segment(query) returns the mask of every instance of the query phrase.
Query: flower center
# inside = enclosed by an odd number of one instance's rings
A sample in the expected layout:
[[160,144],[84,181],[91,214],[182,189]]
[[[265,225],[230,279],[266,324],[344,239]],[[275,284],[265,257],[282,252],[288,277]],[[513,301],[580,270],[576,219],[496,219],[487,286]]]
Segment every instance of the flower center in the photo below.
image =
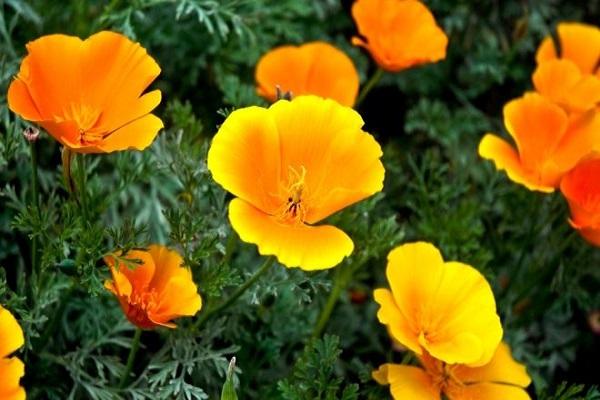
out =
[[155,289],[141,292],[133,292],[128,300],[129,307],[127,311],[127,317],[137,325],[141,327],[150,327],[154,325],[148,318],[148,312],[154,309],[157,305],[157,301],[158,295]]
[[85,104],[77,103],[70,103],[68,107],[64,111],[64,121],[73,121],[79,129],[80,137],[80,141],[82,145],[93,144],[103,140],[103,134],[96,132],[92,129],[100,117],[101,111],[98,110]]
[[285,190],[286,196],[284,204],[281,207],[280,211],[277,216],[278,220],[284,222],[294,224],[299,223],[303,223],[307,208],[305,200],[306,196],[306,189],[305,184],[306,170],[304,166],[301,166],[298,170],[290,166],[289,169],[288,184]]
[[454,374],[455,365],[451,365],[435,359],[427,354],[423,359],[424,363],[423,364],[428,374],[430,375],[435,386],[439,391],[451,397],[461,392],[464,385]]

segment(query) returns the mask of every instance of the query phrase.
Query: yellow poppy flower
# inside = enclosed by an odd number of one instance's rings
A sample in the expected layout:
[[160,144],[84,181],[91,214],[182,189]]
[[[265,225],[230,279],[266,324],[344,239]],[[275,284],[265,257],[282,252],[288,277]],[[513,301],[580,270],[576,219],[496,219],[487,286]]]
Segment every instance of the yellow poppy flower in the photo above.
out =
[[504,122],[507,130],[516,143],[516,149],[503,139],[493,134],[487,134],[479,144],[479,155],[494,162],[498,170],[505,170],[511,180],[533,190],[552,193],[558,186],[562,177],[581,160],[600,146],[600,114],[594,110],[584,113],[569,114],[559,106],[537,93],[526,93],[523,97],[510,101],[504,108]]
[[202,301],[192,277],[190,269],[183,266],[183,260],[178,253],[161,245],[150,245],[147,251],[141,250],[132,250],[124,255],[115,254],[107,256],[104,260],[111,270],[112,280],[105,282],[105,287],[117,297],[126,316],[131,323],[143,329],[150,329],[160,326],[172,328],[177,327],[170,320],[183,316],[193,316],[201,309]]
[[82,40],[76,37],[59,34],[44,36],[27,44],[28,55],[22,61],[19,72],[8,89],[8,104],[10,109],[24,119],[40,125],[59,142],[74,152],[87,153],[102,153],[130,149],[142,150],[150,145],[163,125],[161,119],[149,113],[161,102],[161,92],[157,90],[141,95],[160,72],[160,68],[141,46],[118,33],[103,31]]
[[430,243],[417,242],[399,246],[389,253],[386,274],[391,289],[376,289],[374,293],[375,301],[381,305],[377,315],[380,322],[386,325],[393,339],[420,355],[427,352],[434,357],[447,363],[460,363],[475,366],[486,364],[490,360],[502,338],[503,331],[497,314],[494,296],[490,286],[483,276],[473,267],[457,262],[444,262],[439,250]]
[[445,58],[448,39],[446,35],[436,22],[434,17],[428,8],[421,2],[417,0],[357,0],[352,7],[352,15],[356,23],[360,37],[352,37],[352,44],[366,49],[382,69],[392,72],[397,72],[405,69],[423,64],[436,62]]
[[501,343],[497,348],[490,362],[482,366],[475,368],[459,364],[451,365],[438,360],[425,353],[419,359],[423,368],[394,364],[385,364],[372,374],[373,378],[380,384],[385,385],[389,384],[392,397],[396,400],[440,400],[442,393],[450,400],[531,400],[525,389],[531,382],[525,367],[521,364],[514,360],[508,345]]
[[299,96],[290,101],[280,100],[268,108],[250,107],[234,111],[225,121],[215,136],[209,150],[207,164],[215,181],[235,196],[229,206],[229,220],[243,241],[256,244],[262,255],[275,255],[281,264],[308,270],[334,267],[353,251],[353,242],[342,230],[329,225],[315,225],[332,214],[381,190],[383,186],[384,169],[380,159],[383,151],[372,136],[362,130],[363,120],[357,112],[332,100],[313,96]]
[[272,102],[277,101],[277,87],[284,93],[289,92],[294,96],[311,94],[333,99],[346,106],[353,107],[357,96],[359,87],[359,76],[351,59],[344,53],[328,43],[316,41],[298,46],[282,46],[271,50],[260,59],[257,65],[255,74],[258,94]]
[[23,400],[27,397],[24,390],[20,385],[20,380],[24,373],[24,365],[17,357],[10,357],[11,354],[24,345],[24,338],[22,330],[15,318],[8,310],[0,306],[0,398],[4,400]]

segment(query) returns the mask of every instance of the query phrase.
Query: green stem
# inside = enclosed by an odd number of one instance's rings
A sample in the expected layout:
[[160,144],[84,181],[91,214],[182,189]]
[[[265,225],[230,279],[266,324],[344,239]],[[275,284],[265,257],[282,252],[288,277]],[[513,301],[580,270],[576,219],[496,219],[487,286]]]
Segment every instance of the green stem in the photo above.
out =
[[78,154],[78,170],[79,186],[78,190],[80,202],[85,222],[87,223],[89,220],[89,213],[87,201],[87,192],[86,188],[87,184],[86,169],[86,162],[84,154]]
[[385,71],[379,67],[378,67],[371,77],[369,79],[360,92],[355,106],[358,107],[362,102],[370,91],[375,87],[382,77]]
[[124,373],[121,378],[119,385],[120,390],[126,386],[126,385],[132,370],[136,355],[140,345],[140,341],[142,332],[142,328],[136,328],[132,342],[131,348],[128,356],[127,361],[126,367]]
[[342,291],[346,285],[347,279],[342,272],[343,266],[339,266],[335,272],[333,286],[326,303],[318,319],[311,338],[316,338],[320,337],[330,318]]
[[[41,220],[41,215],[39,203],[38,184],[38,178],[37,156],[36,141],[32,140],[30,143],[31,173],[32,197],[31,201],[37,217],[40,222]],[[40,271],[39,272],[38,247],[38,237],[33,233],[31,248],[31,256],[32,272],[39,277]]]
[[245,282],[235,290],[233,294],[218,306],[210,308],[199,317],[194,326],[198,328],[205,322],[214,315],[219,313],[227,308],[232,304],[249,288],[271,267],[274,261],[274,257],[268,257],[255,273]]

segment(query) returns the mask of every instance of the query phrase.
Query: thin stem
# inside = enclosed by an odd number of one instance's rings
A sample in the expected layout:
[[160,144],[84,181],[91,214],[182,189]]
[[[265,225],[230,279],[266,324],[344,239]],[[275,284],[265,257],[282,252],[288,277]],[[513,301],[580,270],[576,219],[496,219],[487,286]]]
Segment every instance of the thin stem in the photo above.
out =
[[347,280],[342,271],[342,265],[336,269],[335,273],[333,286],[326,303],[318,319],[311,338],[316,338],[320,337],[330,318],[339,298],[341,293],[345,286]]
[[[38,176],[37,157],[36,140],[31,140],[30,142],[31,174],[32,197],[31,201],[37,217],[41,222],[41,215],[39,202],[38,185]],[[31,253],[32,272],[36,274],[39,278],[40,271],[38,270],[39,266],[38,253],[38,237],[34,234],[32,238]]]
[[80,202],[85,222],[87,223],[90,219],[88,217],[89,213],[87,201],[87,187],[86,189],[87,181],[86,160],[84,154],[78,154],[78,172],[79,184],[78,190]]
[[369,79],[360,92],[358,98],[356,102],[356,107],[360,105],[370,91],[375,87],[382,77],[385,71],[379,67],[378,67],[371,77]]
[[120,390],[126,386],[126,385],[132,370],[136,355],[140,345],[140,341],[142,332],[142,328],[136,328],[132,342],[131,348],[128,356],[127,361],[126,367],[124,373],[121,378],[119,385]]
[[272,265],[274,261],[274,257],[268,257],[255,273],[245,282],[235,290],[233,294],[219,305],[212,308],[210,308],[199,317],[195,324],[196,329],[199,327],[205,322],[214,315],[219,313],[227,308],[232,304],[264,274]]

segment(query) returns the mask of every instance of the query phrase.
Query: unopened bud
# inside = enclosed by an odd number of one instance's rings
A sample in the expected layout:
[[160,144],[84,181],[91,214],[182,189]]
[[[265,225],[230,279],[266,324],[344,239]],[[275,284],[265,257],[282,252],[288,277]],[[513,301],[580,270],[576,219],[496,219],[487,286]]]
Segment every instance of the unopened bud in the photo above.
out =
[[39,129],[38,129],[34,127],[26,127],[23,131],[23,135],[28,142],[35,142],[39,137]]

